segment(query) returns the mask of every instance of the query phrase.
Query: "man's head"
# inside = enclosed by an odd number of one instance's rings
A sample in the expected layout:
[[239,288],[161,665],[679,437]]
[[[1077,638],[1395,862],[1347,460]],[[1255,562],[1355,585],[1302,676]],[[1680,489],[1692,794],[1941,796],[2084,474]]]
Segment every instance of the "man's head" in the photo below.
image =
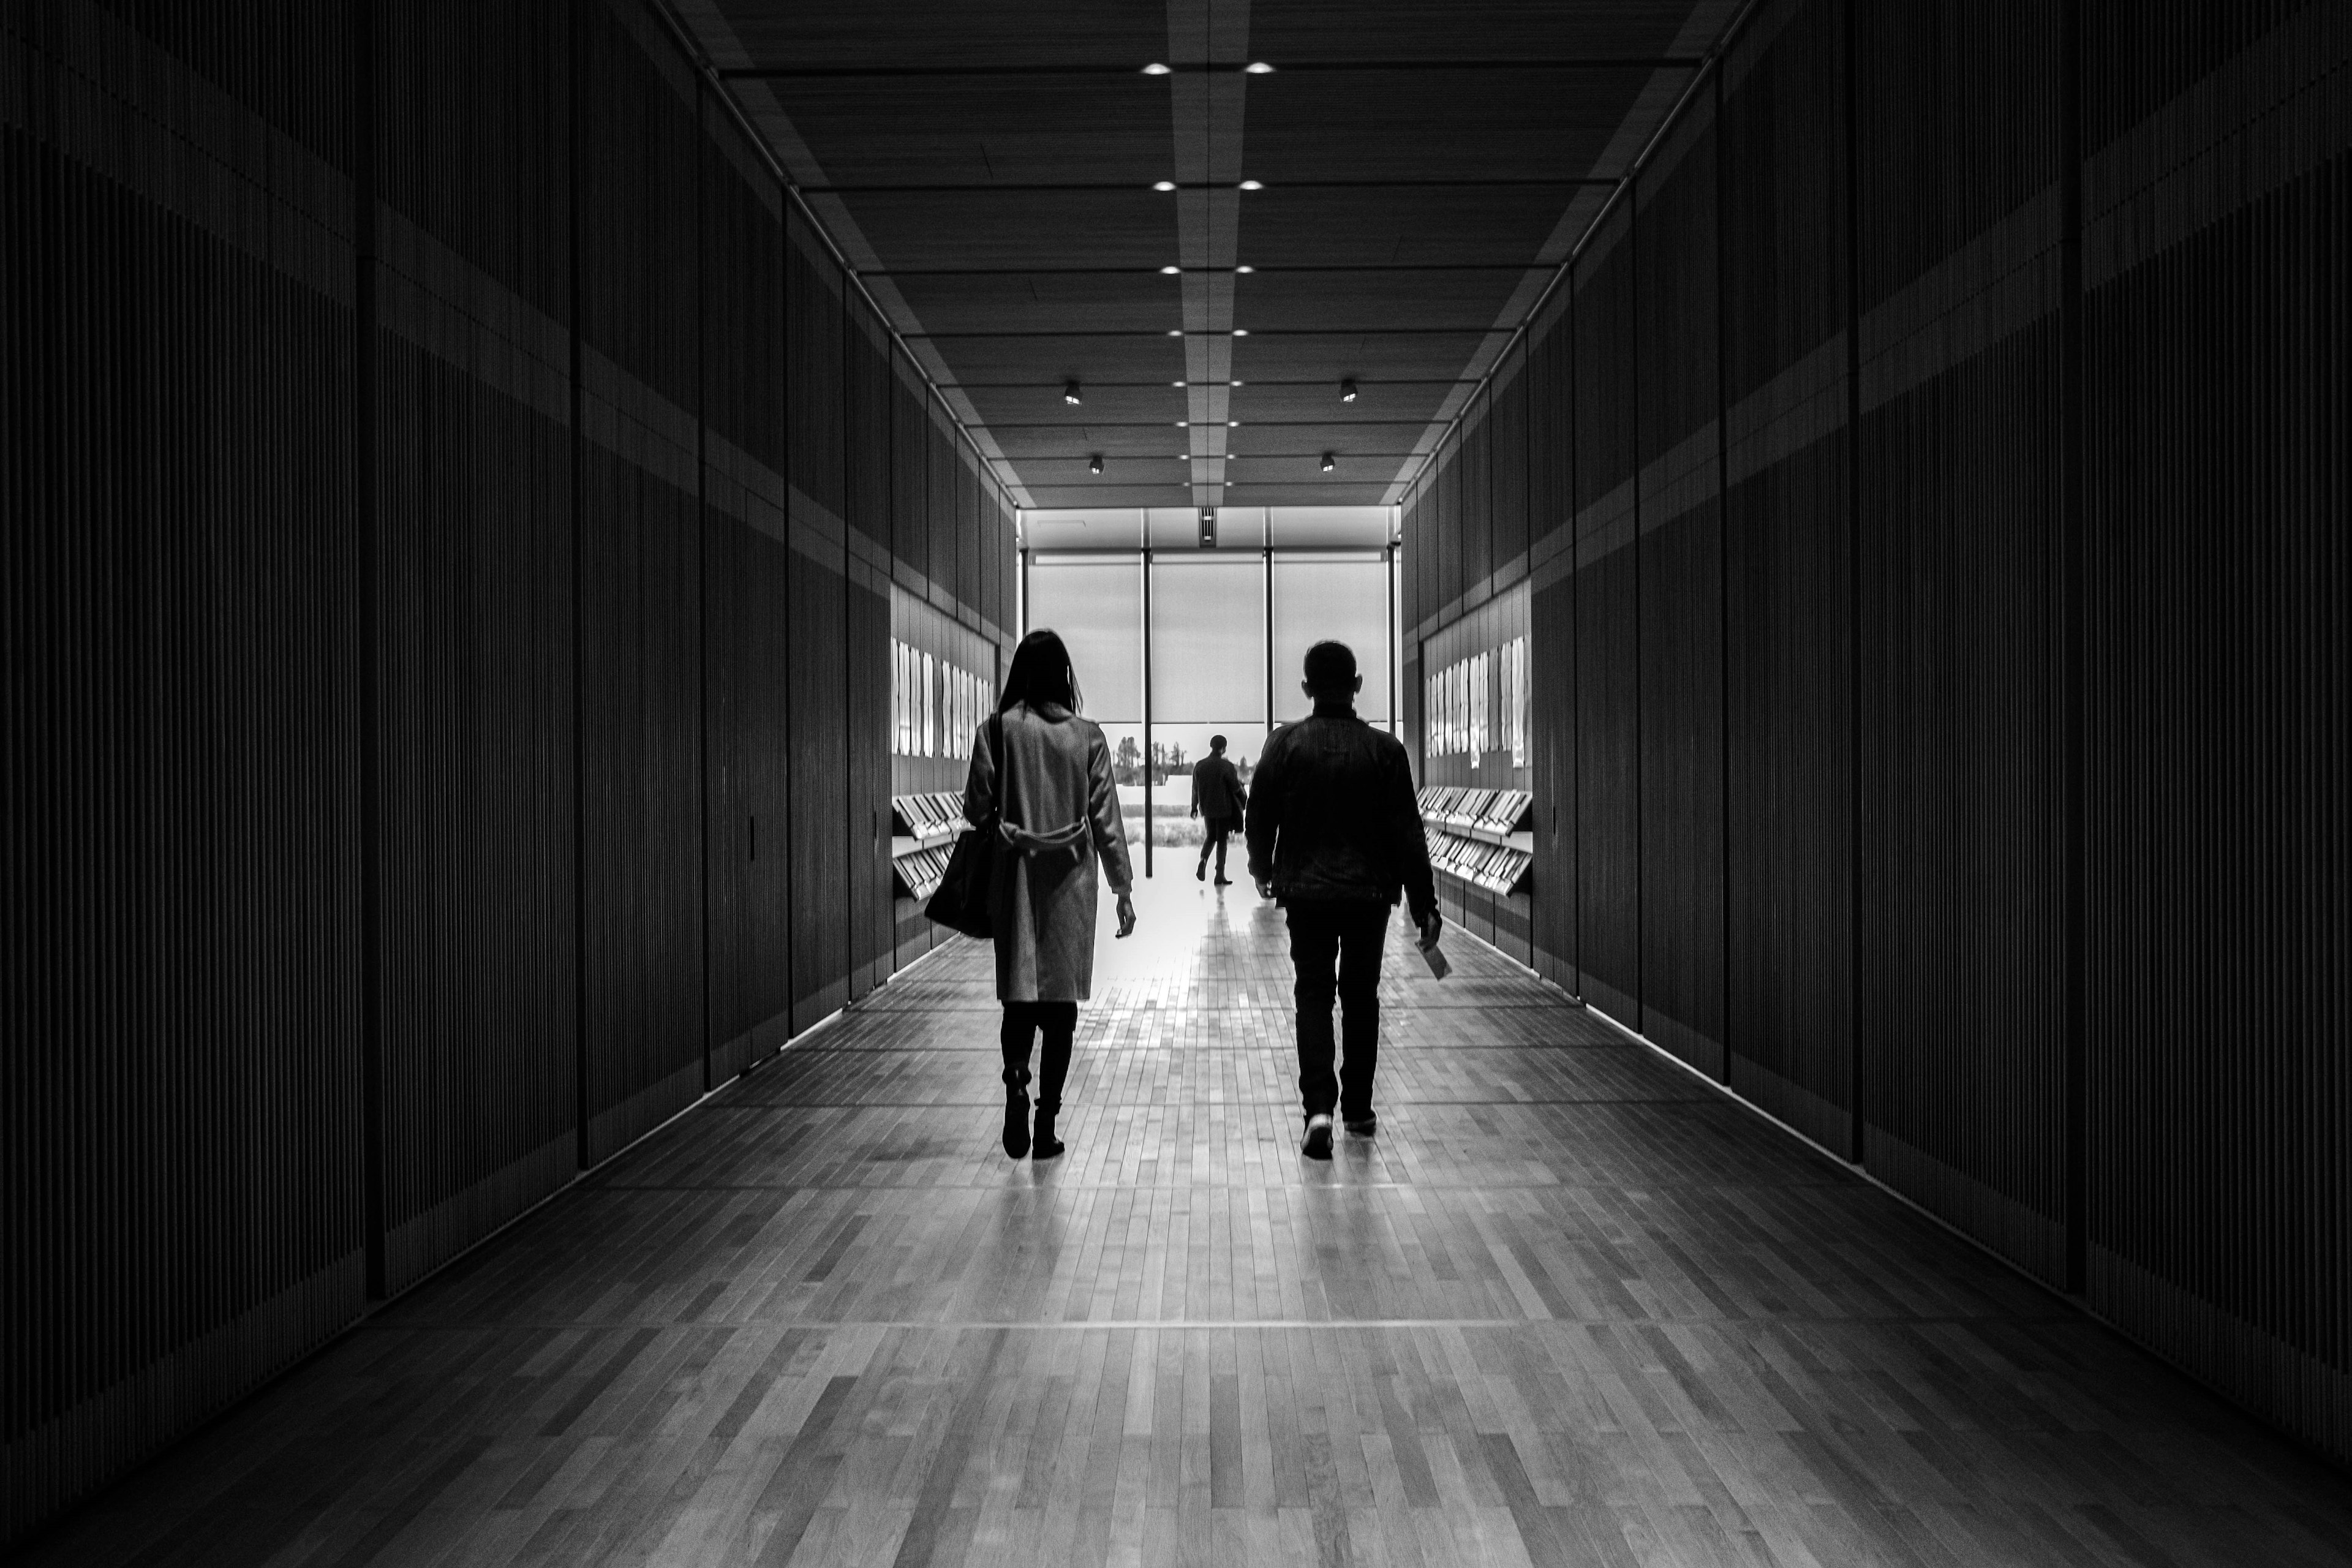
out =
[[1343,643],[1326,639],[1312,646],[1305,654],[1302,689],[1319,705],[1327,703],[1347,703],[1360,688],[1361,681],[1352,650]]
[[1211,736],[1210,744],[1213,753],[1222,755],[1227,745],[1227,738],[1222,734]]

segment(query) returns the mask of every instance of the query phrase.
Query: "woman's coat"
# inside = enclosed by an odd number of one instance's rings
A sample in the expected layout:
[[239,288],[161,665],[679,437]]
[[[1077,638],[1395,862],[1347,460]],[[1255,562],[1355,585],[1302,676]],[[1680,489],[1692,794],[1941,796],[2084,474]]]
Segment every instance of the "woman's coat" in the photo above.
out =
[[1032,709],[1023,703],[1002,713],[1005,759],[992,755],[990,723],[982,723],[975,739],[964,804],[966,819],[979,825],[994,810],[1002,775],[1010,805],[1001,833],[992,891],[998,996],[1002,1001],[1083,1001],[1089,996],[1097,913],[1098,858],[1116,895],[1129,889],[1132,875],[1108,745],[1098,726],[1055,704]]

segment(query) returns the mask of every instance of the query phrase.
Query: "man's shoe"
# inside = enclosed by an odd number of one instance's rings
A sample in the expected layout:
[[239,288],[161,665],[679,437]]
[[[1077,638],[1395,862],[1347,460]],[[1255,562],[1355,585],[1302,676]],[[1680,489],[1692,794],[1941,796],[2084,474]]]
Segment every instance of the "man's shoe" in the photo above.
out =
[[1207,864],[1205,858],[1196,866],[1196,880],[1206,880]]
[[1327,1161],[1332,1157],[1332,1118],[1327,1114],[1318,1114],[1308,1120],[1302,1152],[1308,1159]]
[[1003,1140],[1003,1146],[1008,1157],[1017,1160],[1028,1156],[1032,1142],[1029,1119],[1030,1100],[1026,1092],[1025,1082],[1008,1082]]
[[1368,1111],[1360,1117],[1345,1117],[1343,1123],[1348,1134],[1361,1137],[1370,1137],[1376,1133],[1378,1123],[1377,1114]]
[[1051,1159],[1064,1152],[1066,1145],[1055,1136],[1055,1112],[1041,1109],[1036,1113],[1031,1156],[1032,1160],[1045,1160]]
[[1214,879],[1214,885],[1218,887],[1227,887],[1233,885],[1229,879],[1221,875]]

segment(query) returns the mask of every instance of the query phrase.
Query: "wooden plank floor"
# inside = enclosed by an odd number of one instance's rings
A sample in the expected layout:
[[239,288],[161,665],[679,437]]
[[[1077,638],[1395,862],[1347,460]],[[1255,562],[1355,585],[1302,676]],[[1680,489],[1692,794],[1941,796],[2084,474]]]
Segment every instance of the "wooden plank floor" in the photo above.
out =
[[63,1564],[1364,1564],[2340,1563],[2352,1561],[2352,1508],[2342,1479],[1858,1180],[1594,1022],[1489,951],[1454,937],[1455,977],[1433,983],[1396,934],[1386,978],[1379,1137],[1344,1140],[1328,1165],[1299,1159],[1285,952],[1276,912],[1182,879],[1147,887],[1144,935],[1105,952],[1097,1000],[1084,1010],[1058,1163],[1013,1163],[1001,1155],[987,950],[960,942],[427,1285],[37,1542],[27,1562]]

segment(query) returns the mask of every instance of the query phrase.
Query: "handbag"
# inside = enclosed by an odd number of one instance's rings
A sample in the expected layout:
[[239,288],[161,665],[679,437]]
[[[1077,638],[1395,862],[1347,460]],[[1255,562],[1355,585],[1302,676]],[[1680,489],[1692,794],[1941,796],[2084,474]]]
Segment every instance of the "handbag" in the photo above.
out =
[[1001,712],[990,716],[991,752],[995,763],[996,800],[985,821],[959,834],[940,882],[925,907],[925,917],[966,935],[983,939],[992,937],[992,883],[998,858],[995,852],[1010,776]]

